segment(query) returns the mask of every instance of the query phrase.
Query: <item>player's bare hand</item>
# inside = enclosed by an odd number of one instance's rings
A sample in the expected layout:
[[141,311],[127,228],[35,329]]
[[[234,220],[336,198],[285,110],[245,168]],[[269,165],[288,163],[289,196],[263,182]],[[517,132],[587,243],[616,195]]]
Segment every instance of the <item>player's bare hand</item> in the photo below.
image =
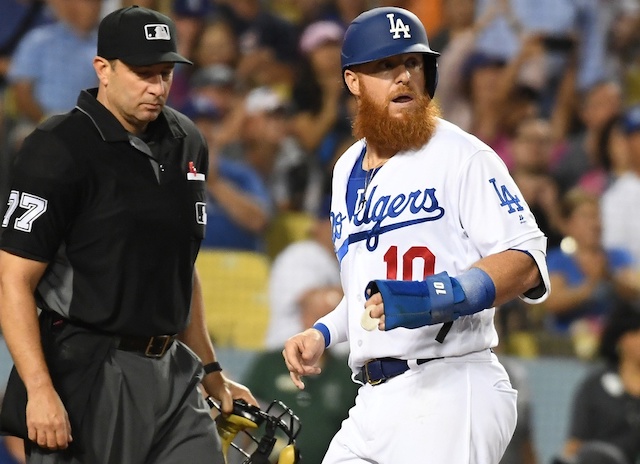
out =
[[303,376],[320,374],[321,370],[317,363],[325,349],[324,342],[324,338],[321,332],[313,328],[307,330],[292,337],[287,340],[282,353],[287,367],[290,372],[290,376],[295,385],[300,389],[304,389]]
[[26,408],[26,420],[28,431],[28,438],[40,446],[51,450],[66,449],[73,440],[71,432],[71,427],[67,412],[59,396],[53,387],[42,387],[35,391],[29,391],[28,400]]
[[364,312],[362,320],[362,326],[368,330],[372,330],[377,326],[378,329],[384,331],[385,329],[384,302],[380,293],[375,293],[370,296],[365,303]]

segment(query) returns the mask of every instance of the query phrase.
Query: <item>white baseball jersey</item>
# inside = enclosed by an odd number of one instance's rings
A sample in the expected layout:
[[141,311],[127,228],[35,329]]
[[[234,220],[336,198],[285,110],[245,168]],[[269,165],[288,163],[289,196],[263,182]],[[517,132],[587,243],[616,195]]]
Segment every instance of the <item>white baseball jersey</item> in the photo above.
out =
[[[445,271],[451,276],[459,275],[482,257],[511,249],[523,250],[531,254],[539,267],[546,289],[549,285],[545,261],[546,239],[503,162],[490,147],[445,120],[439,120],[434,137],[419,150],[400,152],[387,161],[369,181],[365,192],[362,165],[366,144],[359,140],[343,154],[334,167],[331,212],[334,244],[341,268],[341,279],[345,295],[338,308],[320,320],[330,329],[331,344],[348,339],[350,344],[349,364],[355,373],[368,359],[384,357],[411,359],[458,356],[496,346],[498,339],[493,322],[494,308],[457,319],[442,343],[435,340],[442,324],[413,329],[398,328],[388,331],[367,331],[361,327],[367,283],[375,279],[421,280],[429,275]],[[536,300],[541,303],[546,297],[546,291]]]

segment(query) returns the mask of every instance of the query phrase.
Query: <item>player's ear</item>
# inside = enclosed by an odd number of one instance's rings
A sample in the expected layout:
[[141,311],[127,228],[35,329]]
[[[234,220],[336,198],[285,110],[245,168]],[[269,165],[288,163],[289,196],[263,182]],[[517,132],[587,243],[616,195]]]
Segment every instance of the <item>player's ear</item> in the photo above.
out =
[[359,84],[359,79],[356,73],[349,69],[344,70],[344,80],[351,94],[358,96],[360,95]]

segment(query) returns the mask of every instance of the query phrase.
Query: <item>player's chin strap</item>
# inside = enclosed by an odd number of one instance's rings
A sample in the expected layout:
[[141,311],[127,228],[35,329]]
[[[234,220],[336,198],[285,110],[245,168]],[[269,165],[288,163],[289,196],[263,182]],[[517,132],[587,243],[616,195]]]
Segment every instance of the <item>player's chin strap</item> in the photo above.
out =
[[[287,443],[279,452],[277,464],[297,464],[300,460],[300,453],[295,444],[295,440],[301,428],[300,421],[293,411],[281,402],[274,400],[265,412],[257,407],[249,404],[242,400],[234,400],[234,408],[231,414],[219,414],[215,420],[218,433],[221,438],[223,455],[226,463],[230,446],[246,457],[242,464],[273,464],[269,459],[279,438],[275,433],[279,431],[286,436]],[[257,445],[256,449],[250,454],[233,441],[239,432],[243,432]],[[259,440],[249,433],[248,429],[255,431],[264,424],[265,434]],[[207,401],[210,407],[220,411],[220,407],[211,397],[207,397]]]
[[391,330],[395,328],[402,327],[411,329],[440,323],[444,324],[437,336],[436,340],[442,343],[453,322],[461,316],[470,315],[491,307],[495,299],[495,286],[490,276],[482,270],[474,267],[456,277],[451,277],[445,272],[429,276],[423,281],[375,280],[369,283],[365,292],[381,293],[384,304],[385,324],[385,330]]

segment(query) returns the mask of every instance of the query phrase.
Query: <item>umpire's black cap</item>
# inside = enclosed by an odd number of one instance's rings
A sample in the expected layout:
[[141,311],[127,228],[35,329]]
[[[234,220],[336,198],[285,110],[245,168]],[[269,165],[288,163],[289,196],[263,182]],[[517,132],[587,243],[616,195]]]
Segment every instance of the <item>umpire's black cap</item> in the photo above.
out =
[[98,33],[97,55],[107,59],[118,59],[130,65],[137,66],[143,66],[166,62],[193,64],[193,63],[177,53],[175,24],[169,17],[156,11],[135,5],[116,10],[104,17],[99,26]]

